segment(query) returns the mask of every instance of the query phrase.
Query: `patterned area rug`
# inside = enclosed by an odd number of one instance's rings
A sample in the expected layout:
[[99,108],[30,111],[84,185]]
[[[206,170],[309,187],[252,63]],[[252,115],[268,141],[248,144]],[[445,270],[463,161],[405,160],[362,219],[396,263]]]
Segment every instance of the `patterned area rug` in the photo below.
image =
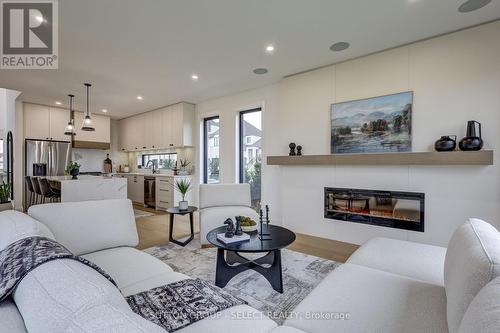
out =
[[[265,313],[279,324],[285,320],[284,315],[294,309],[326,275],[340,265],[336,262],[285,249],[282,252],[282,262],[284,291],[283,295],[274,291],[268,281],[258,273],[250,270],[240,274],[233,278],[224,289],[231,294],[244,300],[251,306]],[[148,248],[144,251],[165,262],[176,271],[187,275],[193,278],[199,278],[214,283],[215,279],[216,249],[212,248],[200,249],[199,240],[195,239],[184,248],[171,243],[165,246]]]

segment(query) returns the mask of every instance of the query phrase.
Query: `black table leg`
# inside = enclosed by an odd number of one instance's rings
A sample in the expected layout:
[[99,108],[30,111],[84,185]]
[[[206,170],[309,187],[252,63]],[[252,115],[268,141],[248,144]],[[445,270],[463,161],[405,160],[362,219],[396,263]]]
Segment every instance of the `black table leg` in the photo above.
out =
[[[227,251],[228,261],[225,258],[223,249],[219,248],[217,250],[216,279],[215,284],[220,287],[225,287],[232,278],[238,274],[247,270],[251,269],[263,275],[269,282],[275,291],[283,294],[283,286],[281,260],[281,254],[280,250],[271,251],[266,255],[255,260],[249,260],[238,254],[233,251]],[[272,259],[272,263],[268,268],[261,265],[271,263],[271,257]],[[227,263],[240,263],[235,265],[230,265]]]
[[174,218],[175,214],[170,214],[170,218],[169,229],[170,227],[169,234],[169,241],[183,247],[187,245],[190,241],[194,239],[193,217],[193,213],[190,213],[190,236],[186,241],[182,242],[174,239],[173,236]]

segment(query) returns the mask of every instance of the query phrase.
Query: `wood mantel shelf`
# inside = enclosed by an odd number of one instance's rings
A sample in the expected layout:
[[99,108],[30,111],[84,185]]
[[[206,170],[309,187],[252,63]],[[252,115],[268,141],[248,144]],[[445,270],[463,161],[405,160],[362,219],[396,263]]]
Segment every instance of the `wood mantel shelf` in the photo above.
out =
[[267,156],[267,165],[493,165],[493,150],[483,150],[481,151],[477,151],[429,152],[415,152],[393,153],[379,153],[345,154],[314,155],[292,156]]

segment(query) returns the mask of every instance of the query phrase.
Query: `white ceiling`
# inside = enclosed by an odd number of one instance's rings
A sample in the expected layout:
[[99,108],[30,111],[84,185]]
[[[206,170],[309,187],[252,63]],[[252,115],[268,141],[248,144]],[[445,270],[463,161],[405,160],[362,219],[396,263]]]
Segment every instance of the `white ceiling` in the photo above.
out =
[[[59,0],[59,70],[0,70],[0,86],[22,91],[21,100],[53,105],[57,99],[67,105],[67,93],[76,94],[77,108],[83,109],[84,91],[83,82],[91,82],[91,108],[94,113],[106,108],[113,117],[119,118],[181,101],[198,102],[211,98],[265,85],[280,80],[283,76],[382,50],[500,18],[500,1],[495,0],[480,10],[466,14],[458,12],[457,7],[465,0],[209,0]],[[352,45],[348,50],[338,53],[328,50],[332,43],[346,41]],[[251,72],[256,67],[269,68],[269,74],[259,76]],[[265,48],[268,43],[275,45],[274,55],[266,55]],[[191,80],[193,72],[200,76],[198,83]],[[142,101],[136,99],[137,94],[145,97]]]

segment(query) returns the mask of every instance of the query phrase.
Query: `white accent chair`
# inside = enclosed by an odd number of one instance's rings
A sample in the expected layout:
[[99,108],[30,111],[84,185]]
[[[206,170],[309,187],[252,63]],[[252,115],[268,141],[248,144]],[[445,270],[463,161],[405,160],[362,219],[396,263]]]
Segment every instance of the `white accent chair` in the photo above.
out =
[[259,217],[256,211],[251,208],[250,184],[201,184],[200,189],[199,201],[200,209],[199,217],[200,227],[200,238],[202,246],[208,245],[207,234],[213,229],[222,225],[227,218],[232,218],[234,222],[235,216],[247,216],[258,222]]

